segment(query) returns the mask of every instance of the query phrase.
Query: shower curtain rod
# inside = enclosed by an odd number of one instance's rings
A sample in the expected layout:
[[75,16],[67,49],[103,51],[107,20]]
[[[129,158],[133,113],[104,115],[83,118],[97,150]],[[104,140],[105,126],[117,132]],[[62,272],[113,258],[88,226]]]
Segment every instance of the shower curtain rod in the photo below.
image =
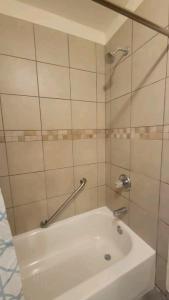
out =
[[169,37],[169,30],[166,29],[138,15],[128,10],[127,9],[115,4],[108,2],[110,1],[102,0],[92,0],[92,1],[101,5],[112,10],[125,16],[143,25],[147,26],[147,27],[152,29],[168,37]]

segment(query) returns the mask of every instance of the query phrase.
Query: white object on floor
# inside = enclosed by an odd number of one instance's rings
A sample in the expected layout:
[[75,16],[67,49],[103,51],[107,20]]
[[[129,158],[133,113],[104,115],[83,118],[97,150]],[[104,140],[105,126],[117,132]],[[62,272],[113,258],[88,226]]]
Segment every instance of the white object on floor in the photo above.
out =
[[121,221],[116,219],[111,211],[107,208],[103,207],[56,223],[45,229],[39,229],[28,232],[15,237],[15,244],[23,278],[23,285],[25,296],[27,300],[101,300],[132,300],[142,296],[152,289],[154,285],[155,269],[155,251],[150,247],[140,238],[126,225]]
[[0,189],[0,299],[9,299],[24,300],[22,289],[22,285],[21,281],[20,272],[16,256],[15,249],[13,243],[12,236],[9,224],[7,218],[7,216],[4,202],[2,194]]

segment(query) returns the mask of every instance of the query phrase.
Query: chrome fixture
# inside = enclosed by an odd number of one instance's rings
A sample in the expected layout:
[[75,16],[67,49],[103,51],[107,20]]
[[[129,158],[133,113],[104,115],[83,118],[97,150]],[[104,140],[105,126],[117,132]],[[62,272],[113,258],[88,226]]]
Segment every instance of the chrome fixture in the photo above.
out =
[[115,56],[118,52],[122,52],[123,56],[127,56],[129,52],[129,48],[122,48],[120,47],[118,48],[112,52],[108,52],[106,55],[106,59],[107,63],[113,63],[115,58]]
[[67,198],[64,202],[56,211],[50,218],[43,221],[41,221],[40,226],[42,228],[48,227],[55,218],[67,207],[78,194],[85,186],[87,182],[87,179],[86,178],[82,178],[80,181],[80,184],[78,188]]
[[116,217],[120,217],[124,215],[128,212],[128,208],[126,207],[121,207],[121,208],[113,210],[114,216]]
[[129,190],[131,187],[131,181],[130,177],[124,174],[121,174],[119,177],[118,181],[115,183],[117,189],[120,189],[125,188],[123,189]]
[[169,37],[169,30],[162,27],[153,22],[149,21],[149,20],[144,18],[121,6],[113,3],[106,0],[92,0],[92,1],[105,7],[123,15],[137,22],[162,34],[168,37]]

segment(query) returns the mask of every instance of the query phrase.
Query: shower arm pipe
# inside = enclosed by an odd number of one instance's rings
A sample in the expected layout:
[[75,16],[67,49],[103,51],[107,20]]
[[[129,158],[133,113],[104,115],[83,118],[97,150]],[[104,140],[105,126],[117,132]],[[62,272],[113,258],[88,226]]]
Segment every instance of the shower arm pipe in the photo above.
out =
[[57,216],[60,215],[60,214],[72,201],[79,193],[85,186],[87,182],[87,179],[86,178],[82,178],[80,181],[80,184],[78,188],[66,199],[63,203],[55,212],[50,218],[40,222],[40,226],[41,228],[45,228],[48,227]]
[[155,23],[150,21],[147,19],[142,17],[127,9],[122,7],[121,6],[110,2],[106,0],[90,0],[92,1],[103,6],[129,18],[143,25],[160,33],[168,37],[169,37],[169,30],[163,28]]

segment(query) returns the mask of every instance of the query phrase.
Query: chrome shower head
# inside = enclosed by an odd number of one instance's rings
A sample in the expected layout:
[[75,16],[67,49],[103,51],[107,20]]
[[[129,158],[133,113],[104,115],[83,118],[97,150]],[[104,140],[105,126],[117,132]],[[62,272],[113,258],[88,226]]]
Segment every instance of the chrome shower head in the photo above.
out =
[[109,63],[113,63],[115,58],[115,56],[118,52],[122,52],[123,54],[123,56],[127,56],[129,52],[129,48],[118,48],[112,52],[108,52],[106,55],[106,61]]

